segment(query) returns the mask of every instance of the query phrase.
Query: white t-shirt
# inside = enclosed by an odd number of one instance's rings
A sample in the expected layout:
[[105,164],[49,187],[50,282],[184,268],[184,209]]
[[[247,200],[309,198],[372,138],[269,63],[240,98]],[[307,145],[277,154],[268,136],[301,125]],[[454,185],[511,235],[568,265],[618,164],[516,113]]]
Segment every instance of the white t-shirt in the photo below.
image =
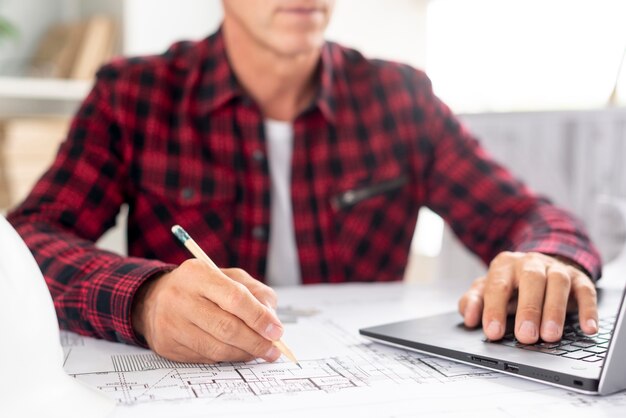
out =
[[293,144],[293,127],[291,123],[269,119],[265,119],[265,130],[271,186],[271,211],[269,243],[266,277],[267,285],[272,286],[292,286],[301,284],[301,274],[294,229],[293,214],[291,195],[291,167]]

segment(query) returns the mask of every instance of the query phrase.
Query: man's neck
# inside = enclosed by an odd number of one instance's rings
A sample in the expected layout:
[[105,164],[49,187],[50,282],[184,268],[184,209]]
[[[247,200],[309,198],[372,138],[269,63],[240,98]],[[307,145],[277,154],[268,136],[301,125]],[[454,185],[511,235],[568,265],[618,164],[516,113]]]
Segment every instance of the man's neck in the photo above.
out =
[[260,107],[264,117],[284,121],[292,121],[312,102],[316,89],[315,73],[319,60],[320,50],[290,56],[282,55],[266,47],[261,45],[234,22],[224,21],[223,31],[228,59],[241,85]]

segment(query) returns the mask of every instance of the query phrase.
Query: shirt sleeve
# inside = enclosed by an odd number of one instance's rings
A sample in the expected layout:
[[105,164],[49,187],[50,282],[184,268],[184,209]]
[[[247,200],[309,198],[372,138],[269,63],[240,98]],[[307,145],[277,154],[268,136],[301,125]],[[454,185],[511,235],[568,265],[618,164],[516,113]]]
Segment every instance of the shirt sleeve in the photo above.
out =
[[582,267],[594,281],[601,276],[601,263],[599,254],[591,242],[582,223],[567,211],[554,205],[546,198],[535,193],[491,157],[452,113],[449,108],[434,95],[429,80],[425,76],[416,83],[421,87],[418,96],[419,108],[424,109],[425,134],[417,140],[421,153],[427,155],[422,176],[426,185],[426,198],[427,206],[444,218],[461,241],[487,264],[499,253],[505,251],[538,252],[565,258]]
[[134,333],[131,321],[131,311],[134,294],[147,279],[159,273],[170,270],[175,267],[156,260],[125,257],[96,248],[94,242],[113,225],[126,196],[128,165],[128,153],[122,143],[122,134],[112,109],[109,84],[106,79],[100,78],[74,118],[67,138],[60,148],[53,164],[38,182],[26,200],[9,214],[8,219],[22,237],[38,262],[51,293],[61,327],[82,334],[116,341],[145,345],[143,339]]

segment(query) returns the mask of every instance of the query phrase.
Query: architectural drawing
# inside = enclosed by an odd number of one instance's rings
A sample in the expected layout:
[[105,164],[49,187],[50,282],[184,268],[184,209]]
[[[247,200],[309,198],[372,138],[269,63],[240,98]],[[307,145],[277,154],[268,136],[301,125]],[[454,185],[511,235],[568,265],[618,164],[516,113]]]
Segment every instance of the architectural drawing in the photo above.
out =
[[[323,328],[330,338],[342,344],[346,349],[339,355],[326,358],[300,359],[301,368],[287,360],[269,364],[259,360],[247,363],[194,364],[178,363],[167,360],[147,350],[125,347],[126,353],[110,353],[107,366],[81,371],[74,370],[73,361],[82,349],[94,351],[92,345],[111,344],[84,338],[65,332],[62,338],[66,348],[65,370],[71,375],[109,394],[120,404],[133,404],[158,400],[169,401],[198,398],[216,398],[243,401],[258,401],[266,396],[304,392],[321,392],[330,393],[362,387],[393,384],[398,385],[407,384],[443,383],[479,377],[491,378],[499,374],[431,357],[363,341],[360,337],[350,334],[330,320],[302,319],[300,325],[307,322],[309,327]],[[104,366],[107,359],[95,363]]]
[[285,327],[284,340],[296,355],[302,368],[282,359],[272,365],[259,360],[247,363],[189,364],[172,362],[142,348],[83,337],[63,332],[61,338],[65,353],[64,371],[86,384],[99,389],[116,401],[115,418],[146,416],[153,418],[206,416],[208,410],[213,416],[234,417],[256,416],[268,418],[338,416],[389,417],[412,417],[489,416],[494,414],[516,418],[551,416],[590,417],[599,412],[607,416],[621,416],[626,408],[626,392],[607,397],[587,396],[502,374],[370,342],[358,335],[358,327],[404,319],[396,314],[399,310],[411,317],[419,302],[420,313],[435,313],[442,307],[442,296],[426,293],[412,294],[404,286],[351,286],[312,287],[303,292],[298,289],[288,290],[281,296],[294,306],[277,310]]

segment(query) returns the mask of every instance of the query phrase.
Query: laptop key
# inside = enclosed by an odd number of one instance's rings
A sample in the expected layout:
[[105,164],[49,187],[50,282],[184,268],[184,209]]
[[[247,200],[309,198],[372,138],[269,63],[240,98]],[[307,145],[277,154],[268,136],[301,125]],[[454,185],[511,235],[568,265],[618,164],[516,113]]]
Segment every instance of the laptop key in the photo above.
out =
[[529,351],[533,351],[554,355],[561,355],[566,354],[569,352],[568,351],[557,349],[559,348],[551,348],[553,349],[539,347],[538,345],[529,345],[525,346],[520,348],[522,348]]
[[559,343],[552,343],[542,342],[537,344],[538,347],[548,349],[552,349],[557,347],[561,344]]
[[524,346],[519,346],[519,348],[521,348],[525,350],[532,351],[542,352],[545,351],[536,345],[526,345]]
[[568,353],[568,351],[562,350],[558,349],[560,348],[555,348],[553,349],[541,349],[540,351],[544,353],[560,356],[561,356]]
[[607,349],[606,348],[596,347],[598,346],[594,347],[585,348],[584,351],[589,352],[596,354],[598,354],[606,352]]
[[594,356],[590,357],[587,357],[582,359],[583,361],[588,362],[593,362],[602,361],[603,359],[602,357]]
[[582,348],[571,345],[564,345],[557,347],[561,350],[563,350],[569,352],[574,352],[582,350]]
[[598,343],[602,343],[607,341],[611,339],[611,335],[603,335],[599,334],[591,338],[592,339]]
[[578,347],[582,348],[586,348],[593,347],[597,345],[598,344],[594,341],[586,340],[588,341],[577,341],[572,343],[572,345]]
[[583,359],[587,357],[594,356],[592,353],[590,353],[583,351],[579,351],[575,352],[570,352],[562,356],[562,357],[566,358],[577,359]]
[[600,321],[598,334],[590,335],[585,334],[577,323],[564,327],[563,335],[563,339],[557,342],[553,343],[543,341],[538,343],[529,345],[523,344],[516,340],[513,333],[509,333],[501,340],[498,343],[517,348],[575,359],[579,359],[589,362],[598,362],[604,359],[611,338],[613,333],[613,327],[612,322],[604,322]]

